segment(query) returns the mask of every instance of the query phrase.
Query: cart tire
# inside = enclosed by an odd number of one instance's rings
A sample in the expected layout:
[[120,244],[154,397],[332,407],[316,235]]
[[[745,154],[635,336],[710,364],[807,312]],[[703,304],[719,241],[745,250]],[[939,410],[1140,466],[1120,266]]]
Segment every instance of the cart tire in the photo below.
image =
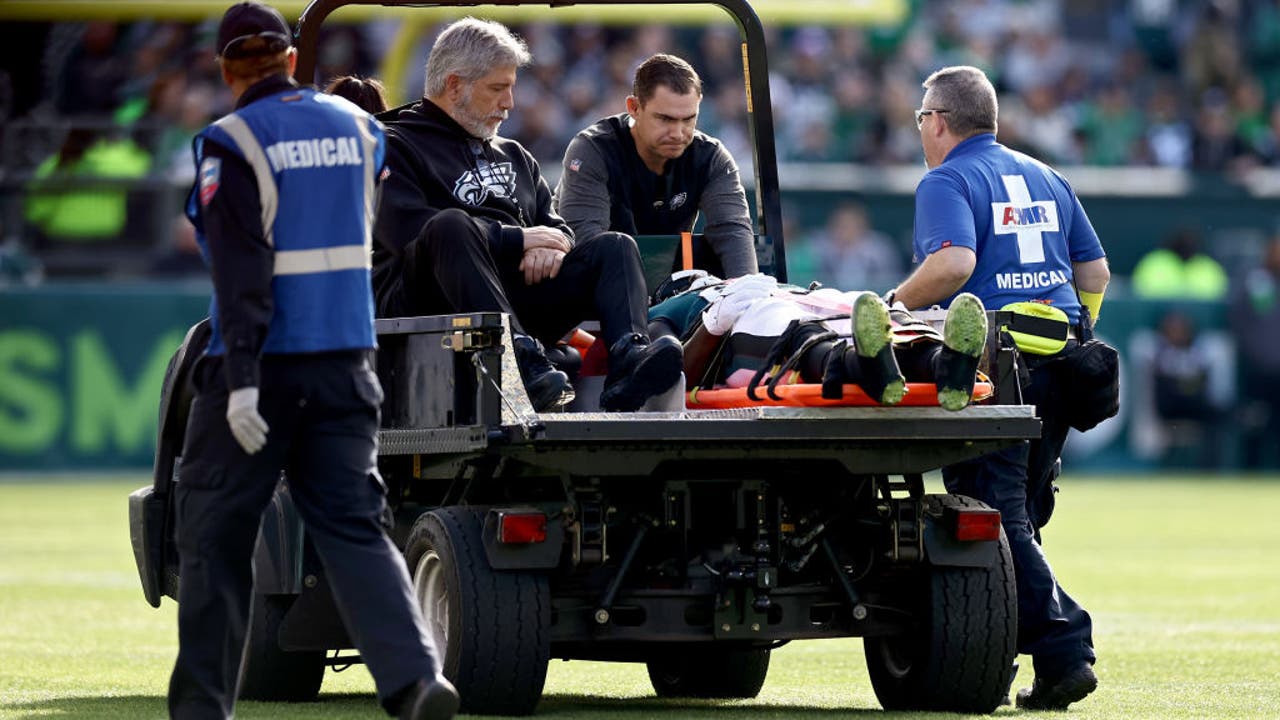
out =
[[[967,713],[992,713],[1006,696],[1012,663],[1016,655],[1017,615],[1015,578],[1008,542],[1002,528],[996,562],[987,568],[957,567],[931,567],[922,592],[926,597],[916,627],[908,633],[884,637],[869,637],[864,640],[864,650],[872,685],[885,710],[922,710]],[[935,495],[926,497],[926,502],[955,507],[982,507],[980,502],[963,496]]]
[[671,649],[668,653],[647,662],[648,674],[658,697],[683,698],[754,698],[759,694],[767,675],[771,651],[766,648],[735,648],[718,645],[690,646],[682,645]]
[[254,595],[246,654],[241,670],[239,697],[245,700],[283,702],[310,702],[316,699],[322,683],[326,666],[324,650],[291,652],[281,649],[278,641],[279,631],[284,618],[296,599],[294,595]]
[[482,542],[483,511],[460,507],[442,507],[418,517],[406,546],[406,561],[413,576],[414,594],[422,610],[429,634],[442,657],[443,673],[459,691],[462,713],[492,715],[526,715],[532,713],[541,697],[550,656],[550,591],[546,573],[522,571],[495,571],[490,567]]

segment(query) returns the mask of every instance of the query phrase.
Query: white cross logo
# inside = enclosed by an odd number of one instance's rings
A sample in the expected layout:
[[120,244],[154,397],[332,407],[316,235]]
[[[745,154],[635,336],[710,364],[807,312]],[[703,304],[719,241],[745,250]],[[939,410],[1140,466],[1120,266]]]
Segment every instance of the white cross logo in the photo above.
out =
[[1010,201],[1006,203],[992,203],[993,219],[993,231],[996,235],[1015,234],[1021,264],[1040,263],[1045,261],[1043,232],[1059,232],[1058,214],[1055,200],[1032,201],[1024,176],[1019,175],[1003,175],[1002,180]]

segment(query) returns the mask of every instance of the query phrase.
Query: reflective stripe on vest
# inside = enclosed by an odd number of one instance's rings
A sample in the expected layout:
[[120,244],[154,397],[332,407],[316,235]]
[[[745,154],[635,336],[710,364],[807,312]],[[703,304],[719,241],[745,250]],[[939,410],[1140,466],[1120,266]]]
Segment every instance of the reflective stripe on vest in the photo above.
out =
[[348,245],[336,247],[288,251],[276,251],[275,256],[273,276],[292,275],[354,269],[367,269],[371,267],[371,256],[368,248],[363,245]]
[[253,170],[258,186],[262,220],[262,228],[268,245],[274,247],[274,227],[278,206],[278,195],[274,177],[264,151],[246,122],[236,114],[232,113],[217,121],[215,125],[225,131],[238,146],[243,157]]

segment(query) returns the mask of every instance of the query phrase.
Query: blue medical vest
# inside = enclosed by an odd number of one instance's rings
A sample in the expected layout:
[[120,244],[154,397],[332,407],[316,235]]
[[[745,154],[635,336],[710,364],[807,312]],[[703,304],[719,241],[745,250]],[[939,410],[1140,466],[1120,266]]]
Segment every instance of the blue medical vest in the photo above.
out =
[[1072,263],[1094,260],[1105,256],[1098,237],[1076,196],[1064,178],[1042,162],[998,144],[993,134],[982,134],[964,140],[949,153],[944,162],[924,175],[916,191],[913,248],[916,262],[945,247],[961,246],[973,249],[978,257],[974,271],[960,291],[976,294],[990,310],[1017,301],[1039,301],[1063,310],[1072,323],[1079,321],[1080,307],[1073,283]]
[[[375,347],[370,269],[371,236],[377,177],[384,163],[385,141],[380,123],[347,100],[308,89],[293,88],[255,101],[203,129],[194,144],[196,167],[201,168],[206,138],[240,155],[252,169],[258,186],[265,237],[274,250],[273,291],[274,310],[262,352],[266,354],[315,352]],[[186,206],[205,257],[210,257],[196,199],[203,179],[199,178]],[[212,337],[208,354],[224,355],[215,295],[211,305]]]

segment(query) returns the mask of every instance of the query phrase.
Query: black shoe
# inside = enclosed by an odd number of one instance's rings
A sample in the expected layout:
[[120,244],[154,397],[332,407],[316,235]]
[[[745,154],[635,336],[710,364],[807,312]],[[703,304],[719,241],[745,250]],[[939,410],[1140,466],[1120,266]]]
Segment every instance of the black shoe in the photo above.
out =
[[459,706],[459,694],[448,680],[438,675],[433,680],[422,680],[409,690],[399,710],[398,716],[399,720],[449,720],[455,716]]
[[649,398],[670,390],[679,380],[683,364],[682,346],[674,337],[663,336],[651,341],[639,334],[632,334],[617,341],[609,352],[609,369],[599,404],[604,411],[627,412],[638,410]]
[[1089,663],[1083,663],[1064,674],[1055,678],[1036,677],[1032,687],[1019,690],[1016,701],[1017,707],[1029,710],[1066,710],[1069,705],[1082,699],[1095,690],[1098,684],[1098,679]]
[[567,374],[555,368],[549,361],[541,344],[533,338],[527,336],[520,335],[513,337],[513,345],[520,374],[531,403],[536,412],[541,412],[570,402],[574,396]]
[[579,350],[565,343],[561,342],[552,347],[546,349],[546,357],[555,369],[562,371],[569,377],[571,382],[575,381],[580,373],[582,365],[582,355]]

